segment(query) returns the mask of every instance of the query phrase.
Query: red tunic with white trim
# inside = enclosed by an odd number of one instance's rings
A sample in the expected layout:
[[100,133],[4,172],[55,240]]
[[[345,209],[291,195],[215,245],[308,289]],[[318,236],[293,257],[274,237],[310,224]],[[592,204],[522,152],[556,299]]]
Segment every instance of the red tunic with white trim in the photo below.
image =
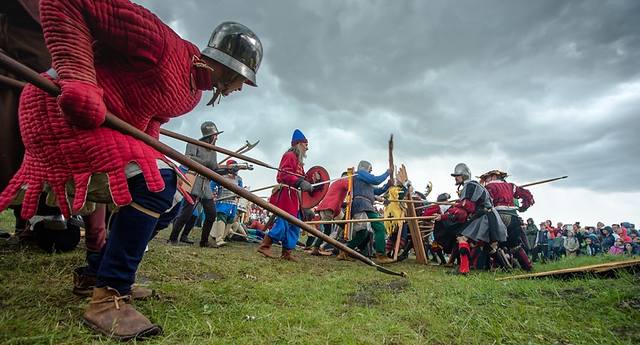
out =
[[38,197],[45,184],[51,186],[63,214],[69,215],[70,209],[65,193],[65,183],[72,180],[76,189],[72,207],[75,212],[84,205],[89,179],[94,173],[105,173],[108,177],[109,189],[115,205],[125,205],[131,202],[124,168],[130,161],[138,164],[150,191],[156,192],[164,189],[164,183],[158,171],[156,159],[165,159],[163,155],[140,141],[105,127],[101,127],[106,109],[135,127],[157,138],[161,124],[194,108],[200,99],[202,93],[192,88],[192,58],[201,56],[196,46],[182,39],[151,12],[126,0],[42,0],[40,8],[42,25],[47,46],[52,56],[52,63],[59,77],[55,82],[62,88],[62,94],[56,99],[29,85],[22,92],[19,115],[21,133],[25,146],[25,157],[20,169],[0,196],[0,209],[6,208],[21,188],[26,188],[21,216],[28,218],[35,214]]
[[491,197],[494,205],[497,209],[516,209],[514,202],[514,199],[522,199],[522,204],[519,209],[519,211],[523,212],[533,205],[535,202],[531,193],[526,189],[505,181],[494,180],[487,183],[485,186]]
[[[300,209],[300,204],[297,187],[300,177],[286,172],[292,172],[299,175],[304,175],[305,173],[303,167],[295,153],[291,151],[287,151],[282,157],[278,168],[282,170],[277,173],[277,182],[286,186],[281,188],[271,195],[269,202],[292,215],[297,217]],[[285,187],[287,186],[294,187],[294,188]]]

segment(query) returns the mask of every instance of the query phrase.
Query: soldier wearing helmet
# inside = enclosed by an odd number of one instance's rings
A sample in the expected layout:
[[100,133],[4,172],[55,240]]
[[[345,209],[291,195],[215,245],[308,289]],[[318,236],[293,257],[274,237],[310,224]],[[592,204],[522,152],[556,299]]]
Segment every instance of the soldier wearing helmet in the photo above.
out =
[[[216,205],[216,220],[214,224],[213,236],[217,241],[217,246],[226,245],[225,238],[233,232],[244,232],[244,230],[238,227],[235,221],[238,210],[238,199],[234,193],[225,188],[213,181],[211,181],[211,187],[215,192],[217,200]],[[239,169],[243,166],[239,166],[235,160],[230,159],[225,163],[229,171],[223,176],[231,180],[240,187],[243,187],[243,180],[238,174]]]
[[[193,44],[183,39],[147,9],[126,0],[40,0],[41,24],[54,69],[45,76],[60,85],[61,92],[57,99],[28,84],[23,90],[19,116],[25,155],[22,164],[0,196],[0,210],[4,209],[15,199],[22,200],[22,217],[29,218],[35,213],[38,197],[46,184],[54,192],[58,206],[65,217],[91,208],[91,201],[120,207],[111,219],[109,237],[97,266],[93,296],[83,315],[84,322],[98,332],[122,340],[152,336],[162,331],[127,302],[138,266],[156,225],[165,221],[162,216],[172,205],[177,185],[177,178],[172,163],[161,153],[139,140],[103,126],[108,110],[117,117],[153,137],[158,138],[161,125],[192,110],[199,103],[203,90],[214,90],[214,99],[242,89],[242,84],[256,85],[256,74],[262,58],[262,46],[255,33],[239,23],[225,22],[216,27],[207,46],[202,52]],[[23,186],[30,186],[25,193],[21,192]],[[49,159],[58,155],[65,159]],[[66,187],[71,185],[75,187],[72,192]]]
[[[526,237],[523,233],[521,226],[521,221],[517,211],[524,212],[535,203],[532,194],[526,189],[504,180],[508,174],[499,170],[492,170],[481,175],[480,180],[484,182],[485,187],[492,199],[494,205],[496,209],[507,229],[507,240],[505,246],[517,260],[522,269],[528,271],[532,270],[532,265],[523,247],[525,245]],[[521,200],[522,205],[519,208],[515,206],[514,200]]]
[[478,248],[506,265],[505,259],[497,254],[498,243],[506,240],[506,230],[493,206],[491,199],[486,189],[476,181],[471,180],[471,171],[465,163],[459,163],[455,167],[451,176],[455,178],[455,182],[460,190],[460,199],[443,214],[436,218],[438,229],[435,230],[436,242],[448,245],[452,252],[460,257],[459,273],[464,274],[468,273],[470,265],[469,258],[471,249],[469,241],[473,242]]
[[[194,244],[188,237],[194,223],[189,221],[195,208],[198,204],[202,206],[205,216],[199,245],[202,247],[208,247],[217,248],[217,242],[222,240],[218,236],[214,235],[213,241],[209,243],[209,238],[216,216],[216,206],[213,193],[209,179],[190,170],[186,175],[192,179],[192,187],[189,192],[191,199],[195,202],[192,204],[185,202],[174,222],[171,234],[168,241],[170,244],[179,245],[178,238],[181,243]],[[222,174],[226,174],[229,170],[225,168],[219,169],[217,162],[217,155],[216,151],[208,149],[188,143],[186,147],[185,155],[210,169]],[[205,121],[201,126],[201,130],[202,136],[199,141],[214,145],[219,135],[224,131],[219,131],[216,125],[210,121]]]

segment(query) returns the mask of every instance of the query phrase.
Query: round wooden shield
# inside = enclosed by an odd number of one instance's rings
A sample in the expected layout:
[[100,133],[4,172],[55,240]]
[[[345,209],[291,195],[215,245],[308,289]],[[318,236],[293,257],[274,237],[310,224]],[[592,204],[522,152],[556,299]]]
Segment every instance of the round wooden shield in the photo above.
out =
[[[309,209],[315,207],[323,199],[327,192],[329,188],[329,183],[325,183],[325,184],[314,186],[314,190],[310,192],[302,192],[302,199],[301,204],[303,208]],[[305,180],[313,184],[320,182],[324,182],[329,180],[329,175],[325,168],[319,166],[316,166],[309,168],[305,175]]]

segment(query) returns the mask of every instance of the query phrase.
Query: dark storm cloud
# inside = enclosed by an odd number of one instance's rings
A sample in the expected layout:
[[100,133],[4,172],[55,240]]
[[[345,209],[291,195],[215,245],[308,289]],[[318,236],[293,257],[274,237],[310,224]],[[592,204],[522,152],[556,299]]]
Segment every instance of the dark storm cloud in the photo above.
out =
[[[265,47],[265,58],[257,79],[261,87],[230,96],[214,113],[224,121],[229,147],[255,137],[262,139],[258,153],[275,162],[285,148],[292,129],[302,127],[323,146],[312,151],[316,158],[326,160],[328,165],[339,155],[382,155],[389,132],[394,132],[403,155],[428,158],[436,155],[455,164],[460,154],[479,156],[475,164],[481,165],[482,155],[497,150],[507,156],[510,172],[524,180],[568,173],[572,178],[565,183],[595,190],[627,191],[640,189],[640,182],[629,172],[640,169],[635,153],[639,147],[640,83],[640,19],[640,2],[636,1],[238,1],[153,1],[141,2],[195,44],[203,45],[215,24],[227,19],[242,22],[259,34]],[[211,112],[200,107],[189,121],[202,120]],[[198,127],[183,128],[195,136]],[[185,127],[179,119],[171,128]]]

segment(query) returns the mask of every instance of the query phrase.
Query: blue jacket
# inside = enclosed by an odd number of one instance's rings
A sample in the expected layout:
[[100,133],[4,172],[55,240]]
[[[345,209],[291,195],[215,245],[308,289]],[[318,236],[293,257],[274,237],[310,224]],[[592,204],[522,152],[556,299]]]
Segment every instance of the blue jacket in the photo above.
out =
[[386,172],[378,176],[373,175],[365,170],[358,170],[353,183],[353,198],[351,210],[352,214],[369,211],[374,212],[375,210],[373,203],[375,199],[375,195],[380,195],[387,191],[389,187],[386,183],[383,187],[374,187],[384,182],[389,177],[389,173]]

